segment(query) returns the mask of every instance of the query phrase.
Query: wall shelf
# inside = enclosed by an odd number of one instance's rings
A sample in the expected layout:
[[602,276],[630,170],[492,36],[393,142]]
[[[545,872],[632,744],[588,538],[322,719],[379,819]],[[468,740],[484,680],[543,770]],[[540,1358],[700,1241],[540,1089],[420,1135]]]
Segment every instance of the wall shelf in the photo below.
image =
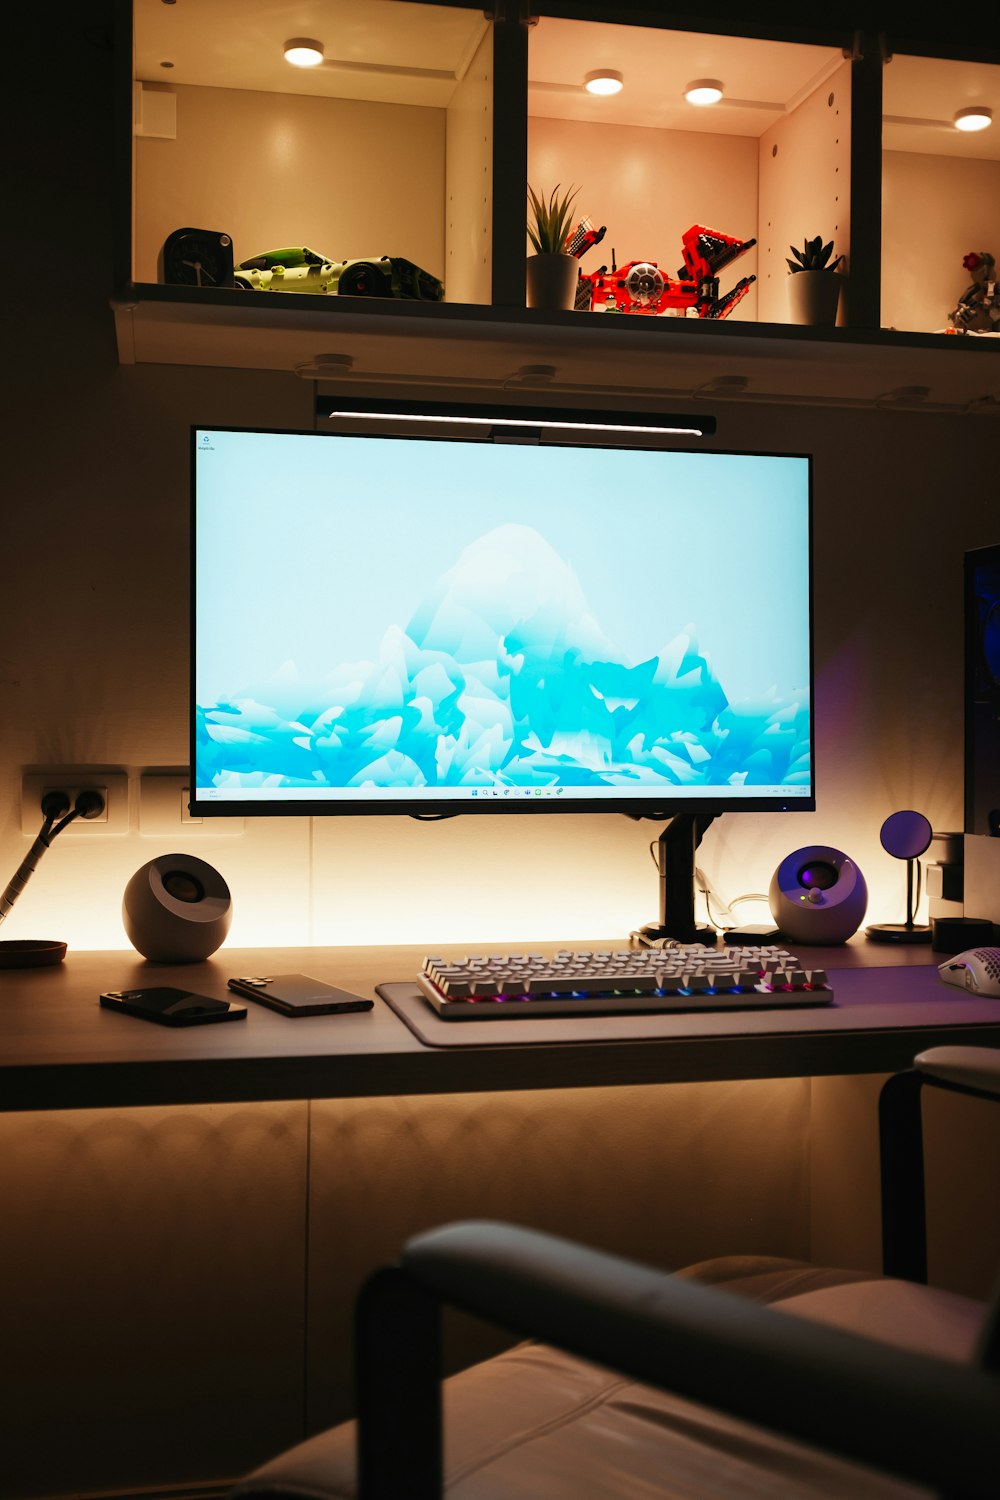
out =
[[489,394],[502,390],[567,396],[586,403],[654,408],[665,400],[717,400],[1000,414],[1000,339],[847,329],[819,330],[788,325],[601,316],[470,305],[298,298],[288,294],[243,294],[136,284],[114,302],[120,359],[127,364],[172,364],[281,371],[328,383],[348,378],[353,388],[371,385],[399,392],[437,387]]
[[[937,333],[964,287],[963,254],[996,247],[1000,147],[981,143],[970,156],[944,129],[954,99],[1000,100],[1000,66],[892,55],[886,41],[839,24],[821,36],[798,37],[785,26],[704,35],[645,8],[551,0],[536,26],[521,26],[514,6],[499,6],[493,27],[469,0],[356,1],[351,60],[305,76],[282,61],[283,8],[250,3],[258,24],[239,28],[239,46],[229,46],[227,25],[149,0],[119,0],[129,59],[122,77],[121,184],[115,315],[120,361],[278,371],[394,391],[537,392],[586,404],[649,407],[691,399],[996,414],[1000,409],[1000,339]],[[581,267],[654,255],[670,274],[680,258],[680,236],[693,219],[744,239],[751,248],[721,274],[723,293],[745,274],[754,278],[743,302],[723,321],[582,313],[544,315],[523,307],[525,178],[537,185],[583,183],[578,209],[609,225],[606,245],[590,250]],[[401,253],[444,280],[448,302],[433,304],[199,289],[156,284],[157,247],[178,224],[212,224],[231,234],[238,258],[290,240],[333,256]],[[850,296],[837,329],[821,330],[784,323],[787,245],[819,230],[848,258]],[[616,101],[593,101],[579,83],[597,54],[628,72],[628,87]],[[728,95],[718,112],[691,110],[682,100],[683,80],[714,71],[726,76]],[[924,210],[931,180],[949,199],[928,252]],[[151,108],[125,125],[135,99]],[[306,11],[320,28],[324,12],[311,0]],[[172,124],[154,124],[166,97]],[[913,119],[918,100],[934,118]]]

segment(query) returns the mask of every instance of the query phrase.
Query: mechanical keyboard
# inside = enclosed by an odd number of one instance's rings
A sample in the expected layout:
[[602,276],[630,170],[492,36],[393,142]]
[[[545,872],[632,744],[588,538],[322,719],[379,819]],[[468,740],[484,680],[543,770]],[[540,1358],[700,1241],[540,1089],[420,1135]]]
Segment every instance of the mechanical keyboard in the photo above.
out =
[[462,959],[426,958],[417,982],[424,996],[441,1018],[449,1020],[516,1019],[534,1016],[766,1009],[824,1005],[834,1000],[826,970],[805,968],[799,959],[781,947],[769,945],[715,948],[700,944],[678,944],[670,947],[640,950],[622,949],[562,950],[552,958],[532,953],[466,957]]

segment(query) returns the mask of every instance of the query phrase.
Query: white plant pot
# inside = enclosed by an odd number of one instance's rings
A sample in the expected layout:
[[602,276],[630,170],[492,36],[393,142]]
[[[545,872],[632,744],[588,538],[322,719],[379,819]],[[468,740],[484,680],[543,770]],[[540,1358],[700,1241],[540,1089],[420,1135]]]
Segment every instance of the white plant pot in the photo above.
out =
[[559,310],[573,310],[579,274],[579,262],[576,257],[563,253],[535,254],[527,258],[527,307],[550,311]]
[[842,279],[838,274],[829,270],[805,270],[790,273],[788,279],[788,296],[791,323],[806,326],[834,326],[836,322]]

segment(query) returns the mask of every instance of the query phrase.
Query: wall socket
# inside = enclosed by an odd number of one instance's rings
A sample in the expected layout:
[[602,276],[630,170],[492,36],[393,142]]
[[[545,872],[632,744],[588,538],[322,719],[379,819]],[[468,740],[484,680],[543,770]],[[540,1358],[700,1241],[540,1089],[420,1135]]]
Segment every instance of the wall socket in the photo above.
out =
[[246,821],[240,817],[193,818],[188,809],[190,793],[190,772],[186,769],[149,769],[142,774],[139,785],[139,831],[141,835],[156,837],[175,837],[182,833],[185,839],[195,837],[228,837],[243,833]]
[[123,835],[129,831],[129,791],[128,774],[122,771],[97,768],[72,767],[38,771],[33,770],[22,772],[21,795],[21,825],[23,834],[33,838],[39,833],[43,822],[41,803],[43,795],[50,790],[64,790],[72,809],[76,795],[83,790],[96,789],[103,795],[106,805],[104,813],[96,819],[74,818],[59,838],[91,838]]

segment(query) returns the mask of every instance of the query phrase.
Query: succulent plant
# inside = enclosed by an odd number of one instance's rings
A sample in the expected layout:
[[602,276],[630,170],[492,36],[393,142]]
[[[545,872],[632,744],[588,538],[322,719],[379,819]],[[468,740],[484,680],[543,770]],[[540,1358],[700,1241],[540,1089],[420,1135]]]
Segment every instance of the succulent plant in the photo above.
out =
[[806,270],[825,270],[833,272],[844,258],[841,254],[830,265],[828,262],[833,250],[833,240],[823,245],[822,236],[817,236],[811,240],[805,240],[803,249],[799,250],[794,246],[789,247],[796,261],[787,260],[790,271],[794,273]]
[[571,207],[580,189],[572,188],[559,198],[559,189],[561,185],[557,184],[546,200],[540,196],[528,185],[528,197],[532,213],[527,226],[528,236],[536,252],[540,254],[556,254],[562,252],[572,224]]

